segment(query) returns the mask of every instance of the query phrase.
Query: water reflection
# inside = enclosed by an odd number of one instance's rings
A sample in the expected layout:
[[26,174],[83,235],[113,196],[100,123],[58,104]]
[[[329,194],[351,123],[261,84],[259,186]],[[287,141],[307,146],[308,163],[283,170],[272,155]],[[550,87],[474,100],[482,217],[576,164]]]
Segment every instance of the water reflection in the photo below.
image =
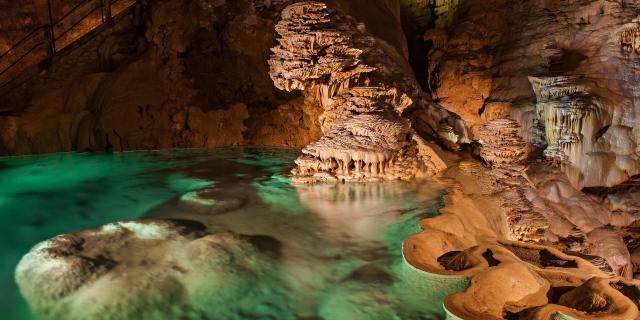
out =
[[359,184],[340,184],[336,185],[322,184],[307,186],[298,186],[296,190],[300,200],[309,211],[321,218],[323,227],[328,238],[334,240],[353,241],[358,242],[379,241],[381,235],[388,226],[397,223],[403,214],[414,215],[433,207],[433,200],[441,191],[439,187],[433,183],[417,182],[389,182],[385,183]]
[[165,204],[149,213],[149,217],[178,218],[202,221],[210,230],[227,231],[271,239],[278,243],[277,275],[270,279],[261,279],[261,283],[272,283],[271,293],[284,290],[286,309],[292,313],[280,314],[277,318],[372,319],[414,318],[428,319],[440,315],[441,301],[428,294],[427,284],[401,261],[401,241],[410,234],[419,231],[418,219],[437,213],[443,192],[442,187],[432,182],[424,181],[363,184],[314,185],[292,186],[285,174],[290,168],[290,162],[269,161],[244,158],[213,162],[202,166],[219,170],[191,172],[198,179],[215,180],[216,184]]

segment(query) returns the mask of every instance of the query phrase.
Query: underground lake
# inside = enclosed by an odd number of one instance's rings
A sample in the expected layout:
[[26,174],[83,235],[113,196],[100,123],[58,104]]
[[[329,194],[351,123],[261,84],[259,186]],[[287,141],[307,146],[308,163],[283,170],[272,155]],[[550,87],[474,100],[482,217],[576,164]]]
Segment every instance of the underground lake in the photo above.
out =
[[[436,214],[443,205],[444,187],[433,181],[392,182],[361,184],[324,184],[292,186],[288,173],[299,150],[259,148],[225,148],[95,154],[89,153],[67,153],[38,156],[3,158],[0,162],[0,236],[1,244],[0,282],[5,291],[0,297],[0,312],[7,319],[55,319],[67,317],[157,319],[443,319],[442,300],[447,293],[402,260],[402,242],[408,235],[420,231],[419,220]],[[16,283],[15,269],[20,260],[34,245],[60,234],[76,232],[99,227],[87,237],[87,230],[78,234],[85,246],[94,234],[102,235],[117,229],[135,233],[139,238],[125,238],[115,248],[112,241],[94,240],[93,249],[102,251],[109,263],[91,269],[80,283],[48,300],[25,302]],[[190,226],[199,230],[197,235],[163,236],[163,223],[146,225],[129,220],[141,218]],[[206,238],[214,253],[192,255],[193,243]],[[21,265],[52,263],[45,261],[31,261],[27,255]]]

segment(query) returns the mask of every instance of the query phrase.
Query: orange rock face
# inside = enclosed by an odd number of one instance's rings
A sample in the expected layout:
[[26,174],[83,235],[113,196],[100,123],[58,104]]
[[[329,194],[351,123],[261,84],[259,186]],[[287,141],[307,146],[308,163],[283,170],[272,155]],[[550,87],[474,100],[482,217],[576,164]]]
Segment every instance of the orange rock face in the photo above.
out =
[[635,66],[638,60],[637,31],[640,27],[636,18],[640,11],[635,1],[506,1],[502,0],[472,1],[460,3],[456,23],[448,30],[430,30],[424,38],[433,44],[430,52],[429,85],[434,97],[444,107],[459,114],[465,121],[474,139],[478,138],[478,127],[492,119],[510,117],[520,122],[525,140],[546,148],[545,155],[562,163],[562,167],[576,188],[616,185],[639,173],[638,158],[635,150],[640,139],[635,128],[638,91],[634,87],[640,76]]
[[[269,78],[267,59],[275,40],[274,26],[281,8],[276,2],[265,7],[263,1],[253,2],[243,0],[230,2],[221,1],[155,1],[144,8],[144,18],[129,14],[116,21],[114,26],[81,43],[78,48],[55,58],[45,70],[34,68],[0,92],[0,125],[3,133],[0,139],[0,155],[11,155],[80,150],[128,150],[185,147],[209,147],[243,145],[259,145],[301,147],[320,136],[317,105],[307,104],[297,95],[279,93]],[[33,8],[43,8],[36,3]]]

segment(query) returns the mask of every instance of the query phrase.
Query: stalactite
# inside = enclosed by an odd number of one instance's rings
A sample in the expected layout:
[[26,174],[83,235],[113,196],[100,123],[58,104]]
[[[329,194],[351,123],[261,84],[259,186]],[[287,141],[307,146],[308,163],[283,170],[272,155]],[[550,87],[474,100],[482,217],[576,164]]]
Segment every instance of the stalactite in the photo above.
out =
[[619,37],[620,41],[621,49],[624,53],[629,54],[633,53],[640,54],[640,18],[636,18],[631,23],[624,25],[619,33]]
[[[532,86],[537,98],[536,110],[538,122],[543,124],[545,136],[548,145],[544,151],[545,157],[560,164],[574,186],[579,189],[588,186],[612,186],[625,181],[630,177],[640,173],[637,156],[627,157],[630,152],[626,150],[614,150],[611,143],[616,144],[618,140],[632,136],[627,135],[612,137],[606,134],[610,130],[623,126],[612,126],[611,115],[607,114],[605,104],[600,97],[591,91],[581,78],[566,76],[554,77],[529,77]],[[624,145],[637,145],[632,140]]]
[[[323,137],[302,150],[303,154],[296,162],[297,166],[294,170],[294,182],[302,183],[321,181],[359,181],[408,179],[426,173],[432,174],[443,168],[443,163],[427,143],[418,141],[409,121],[400,114],[414,104],[426,105],[419,93],[419,85],[412,79],[403,74],[400,67],[380,48],[375,38],[366,33],[364,27],[317,2],[300,2],[285,8],[276,29],[280,37],[269,61],[271,78],[277,88],[288,91],[301,90],[318,102],[325,110],[321,118]],[[454,123],[460,120],[454,115],[434,106],[429,106],[430,124],[439,138],[454,144],[466,138],[466,133],[455,129],[465,127]]]

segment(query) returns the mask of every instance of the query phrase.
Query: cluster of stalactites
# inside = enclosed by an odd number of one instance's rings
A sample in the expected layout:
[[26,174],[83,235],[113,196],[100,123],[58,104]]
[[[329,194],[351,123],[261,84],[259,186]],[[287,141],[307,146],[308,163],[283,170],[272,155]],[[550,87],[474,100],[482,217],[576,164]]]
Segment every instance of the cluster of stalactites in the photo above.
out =
[[538,102],[546,102],[556,100],[562,97],[569,96],[577,93],[582,94],[588,94],[589,92],[588,87],[575,83],[579,80],[575,77],[565,76],[543,77],[536,77],[530,76],[529,79],[535,94]]
[[393,112],[386,111],[350,115],[336,122],[324,136],[303,149],[303,156],[296,161],[298,167],[294,172],[297,176],[306,177],[316,177],[322,179],[333,175],[337,180],[351,181],[361,181],[399,179],[404,178],[393,174],[397,159],[401,159],[404,149],[411,144],[406,138],[412,134],[408,121],[400,117]]
[[332,12],[324,4],[316,2],[301,2],[286,7],[282,13],[282,19],[275,28],[280,37],[278,38],[279,46],[272,48],[273,55],[269,58],[270,75],[276,87],[285,91],[303,90],[320,84],[324,84],[335,89],[351,78],[356,77],[361,73],[371,72],[373,68],[360,65],[360,57],[362,50],[353,47],[351,34],[332,25]]
[[633,53],[640,54],[640,18],[637,18],[632,21],[634,22],[624,25],[619,34],[620,36],[620,42],[621,48],[624,52],[629,53]]
[[480,155],[484,160],[495,168],[502,169],[519,170],[521,162],[527,157],[527,147],[526,143],[520,136],[520,127],[516,121],[511,119],[502,118],[492,120],[484,124],[478,131],[480,145],[481,143]]
[[545,157],[551,160],[562,162],[572,161],[570,155],[576,153],[582,139],[582,128],[589,116],[597,116],[599,101],[596,97],[591,95],[587,87],[575,82],[579,80],[573,77],[559,76],[557,77],[528,77],[531,83],[537,98],[536,111],[539,122],[543,125],[548,145],[544,152]]
[[435,29],[430,29],[425,32],[423,39],[428,42],[429,40],[432,44],[432,49],[438,49],[442,50],[447,48],[449,38],[447,29],[437,28],[433,28]]
[[[359,180],[364,181],[384,177],[388,170],[394,166],[394,161],[395,153],[378,150],[355,150],[341,149],[343,150],[329,149],[321,147],[317,149],[306,149],[304,153],[310,156],[303,156],[296,160],[296,164],[299,166],[296,172],[301,176],[307,176],[322,172],[346,181],[352,181]],[[309,152],[319,155],[318,156],[309,154]]]
[[395,88],[389,88],[382,86],[357,86],[349,88],[339,95],[333,97],[331,103],[328,107],[334,109],[340,109],[357,113],[381,112],[385,110],[394,109],[399,112],[414,102],[405,94],[400,92]]
[[425,166],[427,160],[433,168],[442,168],[441,162],[431,160],[437,156],[427,150],[428,146],[418,143],[408,121],[399,114],[414,103],[411,89],[406,80],[399,81],[400,69],[378,46],[377,40],[366,32],[362,26],[317,2],[300,2],[283,9],[282,19],[276,27],[279,45],[272,49],[273,54],[269,61],[271,78],[280,90],[302,90],[307,98],[317,102],[325,110],[320,118],[323,137],[303,149],[303,154],[296,162],[297,166],[293,171],[295,183],[325,181],[368,181],[400,179],[409,179],[417,175]]

